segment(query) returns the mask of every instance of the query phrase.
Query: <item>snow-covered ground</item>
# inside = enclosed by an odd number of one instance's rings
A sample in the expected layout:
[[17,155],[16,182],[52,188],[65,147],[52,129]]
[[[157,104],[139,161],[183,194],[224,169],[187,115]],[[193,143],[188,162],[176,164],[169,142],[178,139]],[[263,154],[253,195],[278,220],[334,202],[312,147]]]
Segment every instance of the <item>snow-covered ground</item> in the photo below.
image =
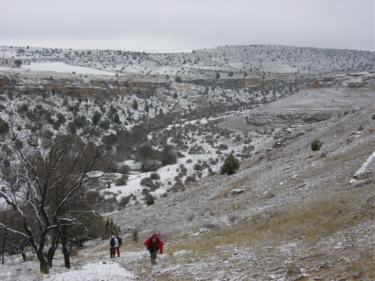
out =
[[66,272],[48,276],[42,280],[49,281],[100,281],[104,280],[119,281],[130,281],[135,280],[134,275],[125,269],[121,267],[118,263],[112,263],[99,262],[95,263],[89,263],[85,265],[80,269],[72,270]]
[[51,281],[101,281],[105,280],[118,281],[134,281],[135,277],[133,273],[123,267],[123,265],[131,261],[148,260],[148,254],[144,251],[130,252],[125,249],[121,254],[121,258],[111,259],[107,255],[107,248],[103,249],[104,241],[99,240],[94,243],[88,243],[90,246],[83,249],[80,256],[76,258],[72,257],[72,268],[69,270],[63,267],[61,261],[62,257],[59,252],[48,275],[44,275],[39,272],[39,265],[37,261],[32,261],[22,262],[20,255],[10,256],[5,256],[5,264],[0,266],[0,280],[5,281],[38,281],[42,280]]
[[31,71],[46,72],[51,71],[51,72],[72,73],[82,74],[99,75],[115,75],[115,73],[86,67],[79,66],[67,64],[63,62],[40,62],[38,63],[33,63],[29,65],[22,65],[22,69],[28,70]]

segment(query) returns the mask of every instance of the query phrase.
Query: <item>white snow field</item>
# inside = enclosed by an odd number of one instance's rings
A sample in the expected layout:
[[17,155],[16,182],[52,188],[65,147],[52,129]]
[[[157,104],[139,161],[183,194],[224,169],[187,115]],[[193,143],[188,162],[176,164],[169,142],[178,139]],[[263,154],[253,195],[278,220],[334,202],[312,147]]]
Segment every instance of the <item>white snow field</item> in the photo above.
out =
[[33,63],[29,65],[23,65],[22,68],[26,70],[33,71],[50,71],[55,72],[70,73],[74,72],[78,74],[104,75],[115,75],[115,73],[106,71],[104,71],[92,68],[78,66],[74,65],[70,65],[62,62],[41,62],[37,63]]
[[60,273],[55,275],[51,275],[43,279],[47,281],[99,281],[103,280],[120,281],[131,281],[135,280],[134,275],[125,269],[120,267],[118,263],[108,263],[99,262],[95,263],[91,263],[84,265],[81,269],[77,270],[71,270],[64,273]]

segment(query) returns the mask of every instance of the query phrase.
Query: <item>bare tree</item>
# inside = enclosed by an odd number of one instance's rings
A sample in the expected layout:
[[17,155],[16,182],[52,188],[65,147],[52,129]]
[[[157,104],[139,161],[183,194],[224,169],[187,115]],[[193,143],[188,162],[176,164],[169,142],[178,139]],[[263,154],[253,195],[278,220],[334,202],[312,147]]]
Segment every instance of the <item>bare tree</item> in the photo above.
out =
[[[0,229],[0,233],[1,263],[4,264],[5,262],[5,253],[12,254],[21,254],[25,262],[26,256],[24,252],[25,247],[28,243],[26,239],[20,236],[16,235],[9,235],[9,232],[4,229]],[[0,212],[0,221],[1,221],[8,225],[12,225],[14,229],[21,230],[22,228],[22,222],[15,215],[14,210],[4,210]]]
[[[60,229],[65,226],[69,226],[77,222],[77,218],[69,214],[69,206],[79,193],[90,180],[87,175],[93,168],[96,162],[102,155],[102,149],[91,143],[86,145],[76,136],[61,136],[54,140],[46,151],[37,150],[30,153],[24,150],[18,145],[14,147],[18,157],[19,164],[14,174],[8,181],[9,185],[1,189],[0,195],[22,221],[23,229],[19,230],[4,222],[0,222],[0,228],[27,239],[36,254],[40,264],[40,272],[48,274],[59,237],[61,240]],[[52,240],[51,246],[48,250],[48,254],[44,253],[49,240]]]

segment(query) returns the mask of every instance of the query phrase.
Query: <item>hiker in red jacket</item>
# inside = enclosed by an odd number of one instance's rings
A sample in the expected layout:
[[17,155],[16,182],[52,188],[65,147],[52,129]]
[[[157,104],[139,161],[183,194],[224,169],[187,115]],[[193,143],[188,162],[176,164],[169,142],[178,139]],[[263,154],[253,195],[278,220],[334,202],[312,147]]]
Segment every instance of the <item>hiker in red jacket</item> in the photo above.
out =
[[157,234],[153,234],[150,238],[144,241],[144,245],[150,253],[151,259],[151,264],[154,265],[156,264],[157,252],[159,251],[160,254],[163,254],[163,245],[164,245],[160,238],[161,237]]

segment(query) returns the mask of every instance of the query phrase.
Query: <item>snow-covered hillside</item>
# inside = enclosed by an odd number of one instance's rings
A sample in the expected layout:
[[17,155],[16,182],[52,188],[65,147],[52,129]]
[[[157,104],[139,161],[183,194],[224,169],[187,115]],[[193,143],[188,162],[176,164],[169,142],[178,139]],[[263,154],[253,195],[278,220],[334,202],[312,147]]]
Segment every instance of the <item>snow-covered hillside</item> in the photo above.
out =
[[[307,87],[347,85],[365,85],[371,77],[370,73],[330,75],[321,77],[322,71],[349,70],[349,64],[353,62],[352,69],[366,69],[371,67],[373,53],[347,50],[331,50],[269,46],[234,46],[205,50],[198,50],[191,53],[161,54],[130,53],[119,51],[77,50],[1,47],[0,52],[1,63],[7,65],[0,69],[1,97],[0,117],[9,124],[11,131],[23,140],[25,146],[46,148],[46,140],[59,134],[76,134],[86,141],[107,145],[109,153],[116,153],[116,167],[122,167],[131,162],[135,163],[126,182],[117,168],[112,169],[113,175],[102,181],[95,190],[103,200],[114,201],[112,209],[136,202],[149,194],[157,198],[170,191],[180,190],[202,178],[218,173],[225,158],[232,152],[241,159],[251,158],[257,146],[253,139],[260,139],[265,132],[259,131],[254,135],[248,135],[241,132],[235,133],[217,128],[217,123],[241,112],[281,99]],[[138,159],[137,149],[148,144],[158,153],[162,153],[165,147],[170,146],[178,156],[175,162],[161,165],[160,158]],[[2,142],[2,158],[8,166],[14,164],[8,154],[9,141]],[[283,73],[296,71],[295,67],[307,64],[309,68],[298,69],[307,74]],[[11,66],[17,59],[22,60],[21,68]],[[263,66],[274,73],[261,74]],[[153,167],[142,169],[142,161]],[[180,80],[165,75],[182,75]],[[105,75],[117,72],[125,75]],[[260,69],[252,68],[253,63]],[[126,74],[128,70],[134,74]]]
[[[51,138],[63,134],[73,134],[99,145],[105,145],[109,154],[116,155],[116,165],[111,169],[113,174],[93,187],[103,201],[115,200],[111,208],[123,207],[125,204],[137,202],[149,194],[157,198],[170,191],[181,190],[187,185],[218,172],[225,158],[232,152],[241,159],[249,158],[255,146],[250,137],[240,133],[234,133],[216,128],[217,122],[245,110],[291,95],[312,82],[312,77],[300,77],[297,81],[294,76],[283,79],[268,74],[264,79],[249,78],[227,80],[223,78],[194,81],[152,81],[142,78],[133,78],[102,75],[71,73],[59,73],[61,67],[70,67],[60,62],[47,63],[53,71],[30,72],[13,68],[0,70],[1,97],[0,117],[10,128],[8,138],[3,134],[4,140],[1,144],[3,160],[8,168],[17,163],[9,153],[10,141],[9,134],[16,134],[26,147],[46,149]],[[173,163],[163,164],[159,155],[149,159],[139,159],[137,150],[146,145],[150,145],[157,155],[163,152],[169,146],[177,158]],[[135,162],[135,167],[126,182],[119,171],[131,161]],[[142,168],[142,161],[153,167]],[[152,172],[156,172],[155,179],[150,179]],[[38,63],[38,68],[45,63]],[[23,68],[31,67],[26,64]]]
[[228,46],[211,49],[196,50],[188,53],[141,53],[118,50],[87,50],[53,49],[25,47],[0,47],[0,65],[13,65],[15,60],[20,59],[25,65],[43,61],[61,61],[72,65],[85,66],[114,73],[125,74],[136,74],[148,76],[158,75],[171,76],[179,75],[187,79],[215,77],[217,73],[223,77],[240,77],[267,72],[278,73],[302,73],[306,74],[317,73],[333,73],[374,70],[375,66],[375,52],[366,51],[327,49],[260,45],[251,45],[247,46]]

